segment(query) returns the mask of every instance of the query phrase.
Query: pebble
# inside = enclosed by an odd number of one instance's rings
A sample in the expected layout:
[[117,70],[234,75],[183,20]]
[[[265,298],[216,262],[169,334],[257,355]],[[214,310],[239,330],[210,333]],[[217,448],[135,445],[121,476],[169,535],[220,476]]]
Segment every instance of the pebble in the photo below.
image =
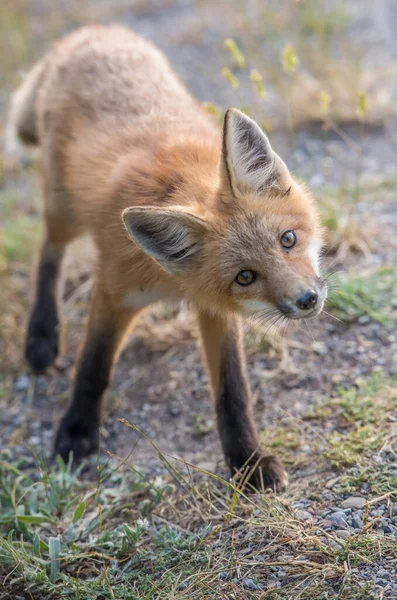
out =
[[362,519],[358,516],[354,515],[352,518],[352,526],[356,529],[360,529],[363,527],[363,523]]
[[324,342],[320,341],[315,341],[313,342],[312,343],[312,348],[314,352],[320,355],[326,355],[328,352],[328,348],[327,346]]
[[281,587],[281,581],[273,577],[271,577],[270,579],[269,577],[267,584],[268,588],[272,588],[272,589]]
[[334,528],[341,529],[347,529],[347,526],[348,527],[346,514],[342,511],[337,512],[333,513],[328,517],[331,522]]
[[382,568],[377,571],[377,576],[384,579],[390,579],[391,575],[390,574],[386,569]]
[[285,571],[281,570],[280,569],[277,575],[279,579],[280,578],[281,579],[286,577],[287,575],[287,573]]
[[182,582],[178,587],[178,591],[183,591],[189,586],[188,582]]
[[18,377],[15,384],[15,391],[24,391],[28,389],[30,384],[30,379],[28,375],[24,374]]
[[352,534],[352,532],[345,529],[338,529],[333,532],[339,537],[345,538],[349,538]]
[[387,522],[383,520],[381,525],[384,533],[389,533],[389,534],[394,532],[395,530],[396,529]]
[[365,507],[367,501],[366,498],[360,497],[356,497],[352,496],[343,501],[340,506],[344,509],[361,509]]
[[339,476],[334,478],[333,478],[328,481],[325,485],[325,486],[327,489],[331,489],[340,481],[341,477]]
[[255,591],[258,591],[264,588],[264,584],[260,583],[256,584],[253,580],[249,578],[245,578],[241,580],[240,584],[243,588]]
[[312,514],[305,510],[297,510],[296,513],[296,517],[301,521],[309,521],[313,522],[314,518]]

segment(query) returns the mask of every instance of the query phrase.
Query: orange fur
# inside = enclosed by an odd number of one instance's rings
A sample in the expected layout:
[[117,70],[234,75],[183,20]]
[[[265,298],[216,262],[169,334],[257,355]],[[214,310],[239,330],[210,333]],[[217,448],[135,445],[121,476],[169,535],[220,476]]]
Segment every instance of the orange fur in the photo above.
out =
[[[222,343],[216,344],[211,327],[223,332],[235,326],[235,314],[249,315],[266,312],[266,307],[292,303],[304,290],[318,286],[315,259],[321,233],[313,201],[303,186],[293,178],[255,123],[235,110],[228,111],[223,132],[204,109],[188,92],[173,72],[162,53],[137,35],[120,27],[91,26],[78,31],[56,45],[31,73],[15,96],[10,118],[23,137],[37,140],[42,149],[46,232],[42,255],[43,279],[50,268],[55,286],[64,245],[86,232],[92,236],[99,253],[97,295],[93,305],[86,346],[96,337],[92,324],[101,321],[101,337],[108,319],[116,333],[110,364],[131,318],[144,306],[158,299],[189,299],[203,316],[200,321],[206,348],[215,398],[218,393]],[[234,281],[238,272],[249,269],[258,274],[254,285],[242,288]],[[280,245],[280,235],[293,229],[297,236],[296,246],[290,252]],[[56,261],[45,263],[45,256],[56,254]],[[50,301],[45,290],[40,295]]]

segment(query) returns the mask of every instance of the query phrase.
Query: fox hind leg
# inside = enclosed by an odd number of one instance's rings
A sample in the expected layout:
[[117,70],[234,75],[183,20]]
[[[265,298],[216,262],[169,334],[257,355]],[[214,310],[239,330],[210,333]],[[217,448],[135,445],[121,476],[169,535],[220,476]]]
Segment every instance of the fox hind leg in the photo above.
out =
[[44,198],[44,223],[45,231],[40,253],[36,282],[35,299],[28,326],[25,355],[28,362],[35,372],[43,372],[55,362],[59,348],[59,328],[58,305],[59,287],[62,263],[66,248],[69,243],[81,234],[76,217],[71,207],[69,196],[64,192],[52,190],[45,177],[45,188],[47,192]]
[[62,261],[65,249],[65,245],[53,243],[48,235],[46,235],[41,248],[36,283],[36,295],[28,326],[25,355],[28,362],[35,372],[43,372],[54,363],[58,353],[59,339],[59,324],[57,303],[58,285]]
[[72,402],[62,420],[57,433],[55,444],[55,450],[67,463],[71,452],[75,462],[98,449],[99,441],[99,429],[102,400],[111,376],[112,367],[122,346],[123,340],[139,310],[121,308],[113,305],[112,299],[97,283],[92,302],[86,337],[78,363],[76,375]]

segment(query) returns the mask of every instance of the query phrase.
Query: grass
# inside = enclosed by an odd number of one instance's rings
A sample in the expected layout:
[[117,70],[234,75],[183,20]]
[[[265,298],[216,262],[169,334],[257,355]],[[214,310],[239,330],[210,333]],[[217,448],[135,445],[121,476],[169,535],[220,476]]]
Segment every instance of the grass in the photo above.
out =
[[[357,474],[355,482],[346,481],[346,486],[351,485],[353,489],[358,485],[368,480],[368,474],[373,472],[374,465],[368,466],[367,460],[393,441],[395,437],[392,427],[394,420],[397,392],[395,380],[389,380],[378,373],[374,374],[351,388],[345,389],[339,389],[337,396],[313,407],[311,411],[305,415],[305,419],[315,423],[319,421],[332,421],[333,428],[324,438],[321,450],[322,455],[335,469],[341,469],[345,467],[359,466],[364,469]],[[381,472],[383,482],[377,481],[378,486],[377,491],[381,492],[386,488],[393,488],[394,474]],[[365,480],[363,473],[368,473]]]
[[375,496],[382,496],[397,490],[397,475],[393,474],[386,466],[373,463],[363,468],[356,467],[347,472],[340,478],[333,488],[336,491],[342,493],[353,493],[365,489]]
[[324,251],[329,255],[335,255],[342,263],[350,253],[360,253],[368,256],[373,248],[378,232],[372,220],[363,219],[362,211],[359,211],[359,206],[366,202],[371,206],[375,195],[381,201],[392,200],[393,191],[397,183],[396,177],[382,176],[367,176],[362,172],[355,185],[348,185],[344,184],[336,188],[321,191],[318,199],[322,224],[325,228]]
[[31,256],[32,250],[36,247],[40,236],[41,224],[38,218],[25,215],[20,215],[11,220],[3,225],[0,237],[0,263],[5,265],[10,261],[24,261]]
[[[0,455],[0,576],[11,598],[24,590],[36,598],[63,598],[129,600],[185,598],[214,599],[231,597],[285,599],[295,597],[319,600],[329,598],[378,598],[371,582],[361,582],[357,574],[384,556],[389,560],[397,559],[397,547],[393,539],[378,534],[370,527],[343,538],[299,517],[292,505],[294,490],[287,495],[247,494],[222,478],[165,455],[151,442],[163,471],[163,475],[154,478],[135,468],[129,461],[113,457],[90,462],[91,477],[82,476],[82,468],[74,471],[60,460],[51,466],[35,455],[35,466],[29,466],[23,458],[16,464],[9,462],[7,450]],[[331,416],[336,429],[324,437],[325,451],[318,448],[317,437],[304,441],[313,444],[310,461],[317,464],[318,476],[307,483],[299,484],[296,493],[324,505],[323,492],[325,488],[321,461],[325,461],[340,473],[332,490],[342,494],[365,491],[372,503],[397,496],[397,477],[375,460],[378,451],[392,440],[388,417],[395,411],[396,383],[375,373],[352,388],[342,389],[317,412],[316,406],[306,419],[314,423]],[[278,426],[268,429],[263,441],[272,451],[281,452],[287,463],[294,464],[293,458],[302,452],[302,428],[292,423],[285,428]],[[275,578],[274,573],[282,570],[285,574],[285,579]],[[273,586],[275,581],[281,582],[281,589]],[[135,427],[124,420],[126,427]]]
[[262,441],[263,445],[270,454],[278,454],[287,465],[292,464],[296,465],[300,455],[299,450],[304,442],[300,428],[292,422],[287,421],[281,425],[264,430],[262,437]]
[[[65,597],[87,599],[96,598],[126,600],[152,598],[229,598],[231,594],[244,594],[244,598],[290,598],[299,592],[301,598],[323,599],[329,587],[341,598],[358,598],[358,594],[371,593],[370,583],[363,589],[355,583],[350,570],[375,561],[380,554],[397,557],[396,544],[371,532],[360,533],[346,540],[297,519],[293,508],[286,498],[263,495],[248,496],[223,480],[169,459],[159,452],[159,461],[168,468],[163,478],[150,479],[114,459],[104,464],[98,463],[96,482],[87,482],[60,461],[49,469],[40,460],[30,473],[8,462],[4,453],[0,463],[0,498],[2,509],[0,520],[0,574],[10,594],[22,592],[54,598]],[[274,572],[281,569],[289,575],[282,589],[265,590]]]
[[[232,3],[228,17],[239,37],[239,48],[249,69],[253,68],[262,76],[264,88],[276,88],[281,101],[276,107],[271,104],[271,111],[276,114],[272,122],[275,126],[287,123],[293,128],[300,123],[310,122],[325,123],[333,128],[336,123],[358,123],[363,115],[366,122],[376,124],[383,122],[393,111],[392,103],[379,97],[379,90],[385,85],[385,81],[397,68],[393,58],[386,59],[381,69],[370,69],[367,65],[366,58],[367,49],[354,42],[348,32],[352,22],[352,12],[344,3],[309,0],[293,3],[286,0],[275,5],[258,1],[250,3],[249,10],[245,10],[245,4]],[[291,47],[301,66],[286,76],[279,75],[284,50]],[[264,102],[257,99],[252,103],[258,115],[267,108],[269,97],[263,94]],[[239,61],[239,79],[244,80]],[[365,97],[365,115],[360,112]],[[231,69],[237,66],[232,54]],[[279,109],[284,104],[284,113]]]
[[394,267],[383,266],[377,269],[356,274],[343,273],[335,276],[332,281],[332,286],[328,298],[329,304],[334,315],[341,320],[350,323],[358,321],[363,322],[371,319],[380,323],[390,329],[393,325],[397,300],[396,292],[397,288],[397,273]]

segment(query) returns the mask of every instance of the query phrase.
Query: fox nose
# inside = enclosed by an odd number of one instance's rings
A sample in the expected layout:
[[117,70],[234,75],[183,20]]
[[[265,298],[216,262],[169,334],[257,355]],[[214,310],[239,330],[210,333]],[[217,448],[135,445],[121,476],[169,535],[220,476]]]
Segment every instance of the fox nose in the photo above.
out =
[[297,307],[301,310],[308,310],[314,308],[317,303],[318,299],[318,294],[313,290],[309,290],[305,292],[297,299],[296,303]]

